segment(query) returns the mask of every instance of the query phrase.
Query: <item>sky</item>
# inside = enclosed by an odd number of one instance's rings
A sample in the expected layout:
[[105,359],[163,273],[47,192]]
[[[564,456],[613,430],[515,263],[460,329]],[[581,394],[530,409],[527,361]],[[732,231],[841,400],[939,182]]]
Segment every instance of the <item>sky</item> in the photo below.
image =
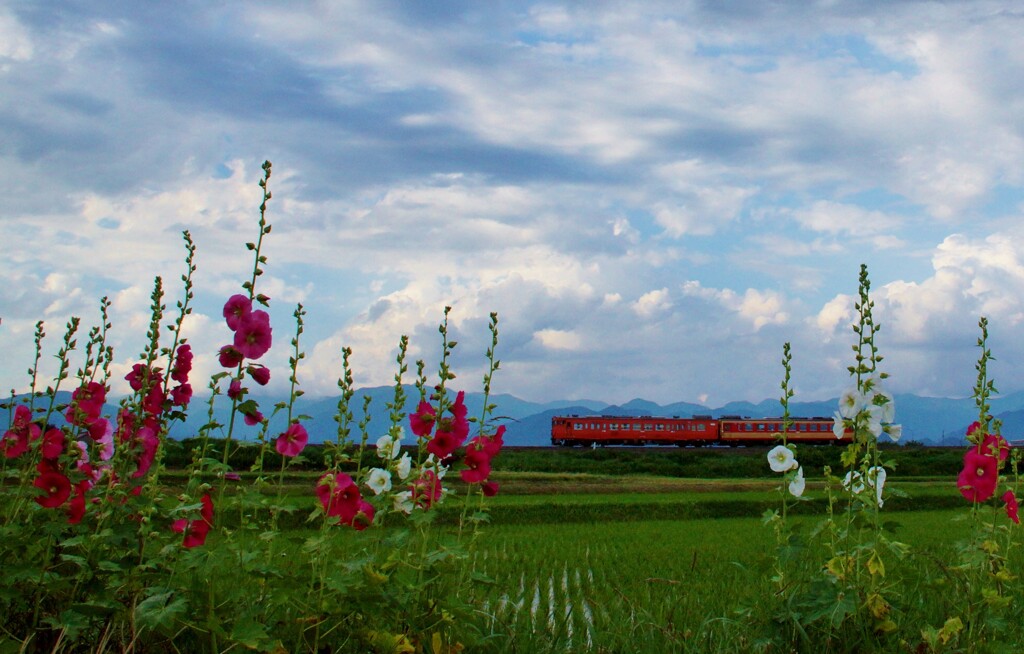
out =
[[272,392],[286,392],[296,305],[305,309],[299,382],[310,397],[336,393],[343,347],[349,347],[356,386],[392,384],[399,338],[410,336],[409,359],[436,371],[446,305],[457,388],[481,390],[490,312],[498,312],[500,331],[493,391],[531,400],[698,402],[709,406],[779,397],[783,343],[792,343],[795,400],[827,400],[849,386],[859,268],[868,265],[882,364],[892,392],[944,397],[971,395],[981,315],[990,322],[991,374],[1003,394],[1024,389],[1024,50],[1024,12],[1015,0],[963,2],[400,2],[396,1],[101,3],[0,1],[0,6],[0,350],[0,388],[26,390],[36,321],[46,321],[42,371],[52,371],[66,320],[81,317],[80,347],[99,318],[100,297],[109,298],[115,394],[145,345],[154,277],[163,279],[168,320],[182,296],[186,229],[197,244],[194,311],[183,328],[197,355],[193,384],[219,370],[214,353],[232,338],[220,310],[252,274],[263,160],[273,162],[264,265],[256,290],[270,296]]

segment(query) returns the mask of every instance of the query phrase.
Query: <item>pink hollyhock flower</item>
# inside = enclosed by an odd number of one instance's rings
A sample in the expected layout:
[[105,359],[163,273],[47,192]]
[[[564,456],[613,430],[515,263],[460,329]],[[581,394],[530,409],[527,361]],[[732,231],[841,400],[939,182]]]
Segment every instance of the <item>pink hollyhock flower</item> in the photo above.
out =
[[138,455],[137,465],[137,469],[132,475],[133,478],[139,478],[144,476],[150,468],[155,457],[159,442],[156,431],[148,425],[144,425],[135,433],[135,441],[137,445],[141,446],[141,450]]
[[417,437],[426,437],[430,435],[436,420],[436,412],[432,405],[425,401],[421,401],[418,406],[417,411],[409,416],[411,430]]
[[74,391],[72,395],[72,400],[65,413],[65,417],[69,423],[81,427],[86,427],[88,423],[100,417],[105,399],[106,390],[104,386],[97,382],[88,382]]
[[328,473],[321,477],[317,484],[316,493],[328,517],[339,517],[340,524],[351,524],[360,511],[362,498],[358,487],[348,474],[336,473],[333,477]]
[[984,502],[994,494],[998,479],[998,459],[990,455],[978,452],[977,448],[971,447],[967,452],[964,459],[964,468],[958,478],[957,485],[964,498],[973,502]]
[[242,353],[232,345],[224,345],[219,351],[219,362],[222,367],[227,368],[236,368],[245,359]]
[[166,399],[165,393],[159,385],[154,385],[148,392],[142,403],[142,407],[145,412],[154,416],[158,416],[162,414],[164,409],[164,403]]
[[308,440],[308,433],[304,426],[299,423],[296,423],[289,426],[287,430],[276,439],[275,448],[282,456],[294,457],[301,453],[307,444]]
[[170,375],[172,380],[181,384],[188,383],[189,374],[192,368],[193,358],[190,344],[184,344],[178,347],[173,368]]
[[178,533],[183,533],[183,547],[192,548],[204,545],[208,534],[213,525],[214,509],[209,493],[202,495],[201,501],[200,518],[195,520],[180,519],[172,523],[172,530]]
[[190,384],[186,382],[187,383],[182,383],[172,389],[171,396],[172,404],[175,406],[187,407],[193,395],[193,390]]
[[483,448],[482,445],[477,447],[474,440],[467,448],[464,460],[467,468],[460,471],[460,476],[465,483],[481,483],[487,480],[491,471],[491,458]]
[[992,456],[997,456],[1000,462],[1005,461],[1009,454],[1010,447],[1005,438],[998,434],[988,434],[982,442],[982,452]]
[[975,432],[981,428],[981,423],[978,421],[973,421],[968,427],[966,433],[967,436],[972,436]]
[[163,382],[163,377],[159,368],[149,369],[142,362],[134,365],[131,371],[125,376],[125,380],[129,382],[130,387],[135,391],[140,391],[145,386],[151,388],[156,386],[160,386]]
[[18,405],[15,410],[14,421],[13,419],[12,429],[20,431],[26,430],[31,424],[31,411],[27,405]]
[[89,435],[93,440],[97,441],[101,440],[106,433],[111,429],[110,421],[105,418],[98,418],[88,423],[87,430]]
[[481,487],[484,496],[491,497],[495,496],[498,492],[499,485],[495,482],[485,482]]
[[58,458],[64,452],[65,442],[65,437],[63,432],[59,429],[51,428],[44,433],[42,443],[40,450],[44,458],[53,460]]
[[252,365],[247,368],[247,370],[250,376],[255,382],[261,386],[265,386],[270,380],[270,369],[261,365]]
[[351,521],[342,521],[341,523],[351,526],[358,531],[362,531],[372,524],[375,516],[375,509],[371,504],[361,499],[358,503],[357,511]]
[[46,472],[41,474],[34,480],[33,485],[37,488],[43,491],[43,495],[34,498],[39,505],[45,508],[56,508],[64,504],[70,496],[71,490],[71,484],[68,478],[60,472]]
[[87,480],[74,485],[74,494],[70,499],[68,506],[68,524],[76,524],[80,523],[84,516],[86,511],[86,493],[91,486],[90,482]]
[[236,331],[233,345],[244,357],[253,360],[260,359],[272,346],[272,331],[268,312],[261,310],[256,310],[241,318]]
[[252,302],[246,295],[236,294],[229,298],[223,308],[223,315],[226,320],[227,326],[233,331],[237,330],[241,321],[252,312]]
[[432,439],[427,444],[427,450],[439,459],[445,459],[452,455],[461,445],[462,441],[458,439],[452,431],[443,431],[439,428]]
[[229,385],[227,393],[228,398],[234,400],[239,398],[243,395],[242,390],[241,381],[238,379],[232,379]]
[[250,426],[254,426],[261,423],[264,419],[264,415],[258,410],[253,410],[249,412],[243,412],[244,421],[246,425]]
[[1008,518],[1018,525],[1020,521],[1018,514],[1018,501],[1013,492],[1014,491],[1007,491],[1001,498],[1004,502],[1006,506],[1006,511]]
[[434,503],[440,499],[442,492],[441,483],[437,476],[433,470],[426,470],[414,481],[410,487],[412,494],[412,500],[415,505],[428,510]]
[[28,451],[29,447],[29,438],[27,432],[12,429],[5,432],[0,442],[0,447],[2,447],[6,458],[15,458]]

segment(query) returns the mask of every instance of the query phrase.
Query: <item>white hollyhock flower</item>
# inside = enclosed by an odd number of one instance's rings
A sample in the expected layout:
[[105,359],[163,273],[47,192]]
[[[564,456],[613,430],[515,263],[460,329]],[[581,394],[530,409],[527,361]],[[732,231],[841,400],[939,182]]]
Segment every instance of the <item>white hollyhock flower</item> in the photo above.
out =
[[875,393],[874,404],[881,406],[882,410],[881,421],[884,423],[891,423],[895,418],[895,409],[894,398],[890,393],[883,391],[879,391]]
[[839,402],[839,413],[843,418],[852,419],[867,405],[866,399],[862,393],[856,388],[852,388],[845,391],[841,396]]
[[852,490],[853,494],[858,494],[864,490],[864,486],[861,480],[861,476],[859,472],[850,471],[845,477],[843,483],[843,487],[848,490]]
[[806,483],[802,468],[802,467],[798,467],[796,475],[789,485],[789,492],[796,497],[801,497],[805,489]]
[[845,424],[843,418],[838,411],[834,413],[834,418],[833,433],[837,439],[841,439],[845,434]]
[[886,480],[887,474],[884,468],[876,465],[868,470],[867,474],[869,485],[873,486],[876,494],[877,506],[882,507],[884,503],[882,497],[883,489]]
[[393,495],[393,505],[395,510],[409,515],[414,509],[414,504],[412,500],[412,491],[403,491]]
[[866,429],[877,439],[883,432],[882,417],[882,407],[877,405],[870,405],[867,409],[866,413],[867,417]]
[[405,452],[396,464],[395,470],[401,480],[405,480],[409,476],[411,469],[411,458],[408,452]]
[[382,459],[387,460],[394,459],[400,451],[401,444],[400,439],[395,439],[390,435],[384,435],[378,439],[376,444],[378,456]]
[[371,469],[367,479],[366,484],[373,491],[376,496],[391,489],[392,485],[391,475],[388,471],[378,468]]
[[770,467],[775,472],[784,472],[790,470],[798,465],[792,452],[787,446],[779,445],[769,451],[767,456]]
[[902,435],[902,426],[898,424],[890,424],[885,427],[885,430],[894,442],[899,441]]

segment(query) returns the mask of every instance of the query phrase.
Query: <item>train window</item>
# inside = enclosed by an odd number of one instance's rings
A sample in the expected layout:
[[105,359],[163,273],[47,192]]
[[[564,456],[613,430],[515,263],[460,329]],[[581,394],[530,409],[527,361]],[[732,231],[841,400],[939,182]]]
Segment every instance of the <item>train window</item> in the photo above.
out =
[[649,431],[652,429],[652,425],[648,424],[644,424],[643,426],[643,430],[648,431]]
[[805,423],[801,423],[800,426],[799,430],[803,432],[807,431],[807,424]]
[[657,424],[656,426],[656,430],[659,431],[664,431],[664,425],[660,424]]
[[697,431],[705,431],[705,424],[702,423],[697,425]]
[[746,423],[744,428],[746,432],[747,431],[752,431],[753,429],[753,425],[750,423]]
[[581,423],[573,423],[573,426],[574,430],[578,430],[582,429],[582,427]]
[[759,423],[758,426],[758,431],[762,432],[765,431],[765,424],[763,423]]
[[632,426],[632,430],[636,431],[640,430],[640,426],[638,423],[634,423]]

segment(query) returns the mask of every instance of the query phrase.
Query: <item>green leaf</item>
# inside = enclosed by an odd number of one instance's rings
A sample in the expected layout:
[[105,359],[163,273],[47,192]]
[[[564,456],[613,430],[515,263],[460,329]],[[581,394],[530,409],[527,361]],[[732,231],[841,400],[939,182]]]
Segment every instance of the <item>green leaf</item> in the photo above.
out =
[[[135,620],[138,626],[144,629],[169,629],[184,614],[188,607],[187,601],[182,597],[175,597],[174,590],[164,592],[156,592],[139,603],[135,609]],[[154,591],[160,591],[165,590],[158,588]]]

